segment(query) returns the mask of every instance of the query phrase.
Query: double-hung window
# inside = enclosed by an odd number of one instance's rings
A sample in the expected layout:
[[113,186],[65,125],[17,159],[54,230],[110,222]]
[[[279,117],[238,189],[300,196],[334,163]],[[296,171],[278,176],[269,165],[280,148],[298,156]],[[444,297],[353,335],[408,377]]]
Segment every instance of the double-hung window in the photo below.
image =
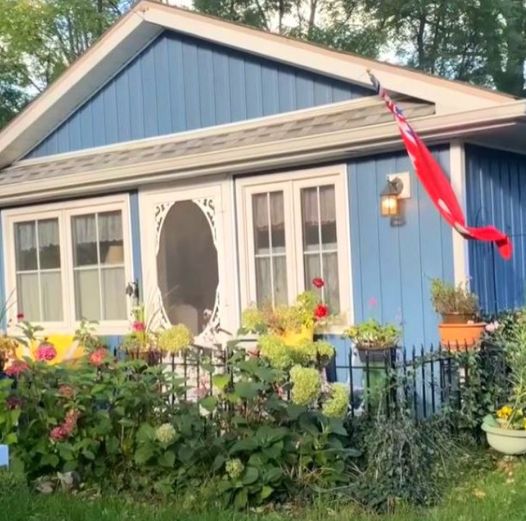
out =
[[73,330],[82,319],[97,321],[101,327],[101,331],[116,332],[126,329],[129,313],[129,303],[125,291],[126,285],[132,278],[129,227],[128,196],[124,195],[55,205],[7,210],[3,215],[6,251],[8,305],[11,320],[18,313],[22,313],[25,319],[41,325],[47,330]]
[[237,181],[239,245],[240,249],[242,305],[246,306],[254,303],[261,306],[270,304],[274,306],[293,302],[297,294],[307,289],[313,289],[312,280],[319,277],[324,279],[325,285],[318,290],[320,298],[330,307],[332,313],[346,318],[350,310],[350,268],[348,246],[348,215],[345,197],[345,168],[338,166],[281,174],[242,178]]

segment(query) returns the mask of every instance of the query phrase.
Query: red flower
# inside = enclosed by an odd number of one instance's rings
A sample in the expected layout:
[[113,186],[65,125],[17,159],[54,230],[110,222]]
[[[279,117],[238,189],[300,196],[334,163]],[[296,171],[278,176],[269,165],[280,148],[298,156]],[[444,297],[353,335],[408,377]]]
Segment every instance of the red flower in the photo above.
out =
[[36,359],[39,361],[51,361],[57,356],[57,352],[53,344],[47,342],[43,342],[38,346],[36,353]]
[[319,289],[323,287],[324,287],[325,283],[323,279],[319,277],[317,277],[312,280],[312,284],[317,288]]
[[135,332],[144,332],[146,328],[144,322],[140,321],[134,321],[132,325],[132,330]]
[[327,305],[322,304],[318,304],[316,308],[315,307],[314,315],[317,320],[320,320],[329,316],[329,309]]
[[10,366],[6,368],[4,372],[8,377],[12,377],[16,378],[17,377],[22,373],[28,370],[29,366],[24,362],[19,360],[15,360]]
[[25,316],[24,317],[24,313],[20,312],[16,315],[17,320],[20,320],[18,321],[24,320]]
[[108,355],[107,349],[103,348],[99,348],[92,352],[89,356],[89,363],[94,366],[96,367],[100,367],[105,361]]

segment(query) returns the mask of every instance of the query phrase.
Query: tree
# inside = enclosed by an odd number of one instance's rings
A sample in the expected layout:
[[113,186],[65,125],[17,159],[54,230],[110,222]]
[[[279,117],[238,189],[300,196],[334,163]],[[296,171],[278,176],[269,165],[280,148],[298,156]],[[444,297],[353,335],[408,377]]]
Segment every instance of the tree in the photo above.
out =
[[27,100],[40,92],[87,49],[115,20],[119,16],[129,8],[132,0],[0,0],[0,12],[8,14],[0,16],[0,127],[18,111]]

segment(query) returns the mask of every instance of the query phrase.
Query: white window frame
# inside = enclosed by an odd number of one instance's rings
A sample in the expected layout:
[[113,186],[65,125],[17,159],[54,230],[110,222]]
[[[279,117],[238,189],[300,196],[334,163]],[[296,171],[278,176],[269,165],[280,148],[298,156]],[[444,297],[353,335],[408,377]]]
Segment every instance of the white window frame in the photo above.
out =
[[[116,195],[11,209],[2,212],[2,220],[4,239],[5,282],[6,294],[9,299],[7,315],[10,333],[16,333],[15,324],[18,310],[17,299],[14,227],[16,223],[54,218],[58,218],[59,226],[63,311],[63,320],[59,322],[34,322],[44,329],[44,334],[59,333],[72,333],[80,326],[80,321],[76,319],[75,300],[73,246],[71,220],[73,216],[93,214],[112,211],[121,211],[123,235],[125,282],[133,281],[133,266],[132,241],[130,219],[130,203],[128,194]],[[122,334],[129,330],[129,318],[131,310],[131,303],[122,287],[123,296],[126,300],[126,318],[121,320],[100,320],[97,327],[97,333],[103,335]]]
[[241,305],[243,309],[256,302],[256,282],[255,278],[252,195],[259,193],[282,190],[284,194],[285,212],[285,235],[287,262],[287,286],[289,303],[293,302],[298,294],[307,289],[304,280],[304,269],[302,232],[301,213],[301,189],[310,187],[334,184],[335,190],[336,219],[338,242],[338,257],[340,312],[326,332],[341,332],[342,326],[348,323],[353,317],[352,278],[348,197],[346,164],[241,178],[236,179],[237,216]]

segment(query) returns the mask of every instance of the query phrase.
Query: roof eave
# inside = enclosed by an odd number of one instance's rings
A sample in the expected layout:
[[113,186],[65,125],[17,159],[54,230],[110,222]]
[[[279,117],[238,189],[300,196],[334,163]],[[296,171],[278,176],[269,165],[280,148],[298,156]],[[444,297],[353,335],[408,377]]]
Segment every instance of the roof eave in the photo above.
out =
[[[401,146],[398,129],[394,124],[380,124],[356,129],[250,146],[165,160],[98,170],[82,174],[21,183],[1,187],[0,205],[5,206],[60,198],[127,189],[162,182],[222,174],[250,173],[326,161],[337,161],[360,155],[397,148]],[[441,142],[460,137],[469,132],[479,131],[513,125],[526,117],[526,101],[519,101],[508,105],[464,113],[461,119],[458,114],[425,117],[414,121],[415,130],[430,143]]]

